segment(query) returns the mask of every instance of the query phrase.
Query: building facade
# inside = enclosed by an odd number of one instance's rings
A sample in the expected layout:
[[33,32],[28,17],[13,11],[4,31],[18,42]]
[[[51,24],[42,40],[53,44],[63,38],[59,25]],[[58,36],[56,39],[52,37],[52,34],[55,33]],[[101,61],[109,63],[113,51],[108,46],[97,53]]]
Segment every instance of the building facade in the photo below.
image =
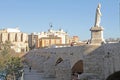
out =
[[79,42],[79,37],[77,36],[70,37],[67,32],[65,32],[61,29],[57,30],[53,30],[52,27],[50,30],[49,28],[47,32],[34,33],[30,34],[28,38],[29,38],[29,42],[28,40],[29,44],[29,47],[32,48],[39,48],[49,46],[49,47],[53,45],[66,44],[71,44],[73,42]]
[[28,40],[29,48],[31,49],[40,47],[39,44],[39,42],[38,35],[34,33],[30,33],[32,34],[28,35]]
[[58,44],[62,44],[62,41],[60,37],[54,36],[51,36],[47,37],[41,37],[43,38],[39,39],[40,45],[39,43],[40,47],[53,47]]
[[73,36],[72,38],[72,42],[79,43],[79,37],[77,36]]
[[5,43],[5,41],[10,41],[11,45],[11,48],[15,50],[15,52],[24,52],[28,51],[28,34],[21,32],[19,29],[15,28],[9,28],[5,29],[1,29],[0,32],[0,41],[1,43]]

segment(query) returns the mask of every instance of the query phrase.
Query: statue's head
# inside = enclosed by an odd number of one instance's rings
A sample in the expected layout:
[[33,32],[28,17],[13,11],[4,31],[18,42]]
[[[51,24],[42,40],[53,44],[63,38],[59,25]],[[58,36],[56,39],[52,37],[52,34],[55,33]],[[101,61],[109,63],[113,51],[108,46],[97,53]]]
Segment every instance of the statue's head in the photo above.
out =
[[99,8],[101,8],[101,4],[99,2],[98,7]]

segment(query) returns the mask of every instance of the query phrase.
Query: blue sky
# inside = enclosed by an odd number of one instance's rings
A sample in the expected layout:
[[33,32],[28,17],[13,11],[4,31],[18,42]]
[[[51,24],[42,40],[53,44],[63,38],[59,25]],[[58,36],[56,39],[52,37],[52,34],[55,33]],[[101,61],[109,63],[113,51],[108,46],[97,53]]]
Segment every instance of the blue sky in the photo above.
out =
[[81,40],[85,40],[90,39],[91,32],[88,30],[94,25],[95,19],[95,14],[97,6],[100,1],[101,5],[101,11],[102,15],[101,20],[101,26],[105,27],[104,28],[104,38],[108,38],[111,37],[115,38],[120,37],[119,15],[119,4],[120,0],[0,0],[0,28],[14,28],[17,26],[19,27],[22,32],[30,33],[35,32],[47,31],[50,28],[49,25],[51,22],[53,25],[53,29],[57,30],[57,29],[61,28],[65,31],[72,36],[74,35],[78,35]]

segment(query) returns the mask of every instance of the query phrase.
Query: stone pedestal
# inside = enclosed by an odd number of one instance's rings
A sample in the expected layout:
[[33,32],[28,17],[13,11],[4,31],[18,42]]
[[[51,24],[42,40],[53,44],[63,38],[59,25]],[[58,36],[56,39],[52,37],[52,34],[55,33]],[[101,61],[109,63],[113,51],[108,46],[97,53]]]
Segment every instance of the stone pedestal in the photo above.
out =
[[104,29],[101,27],[93,27],[90,29],[91,33],[91,38],[90,43],[96,45],[102,45],[100,44],[104,43],[103,32]]

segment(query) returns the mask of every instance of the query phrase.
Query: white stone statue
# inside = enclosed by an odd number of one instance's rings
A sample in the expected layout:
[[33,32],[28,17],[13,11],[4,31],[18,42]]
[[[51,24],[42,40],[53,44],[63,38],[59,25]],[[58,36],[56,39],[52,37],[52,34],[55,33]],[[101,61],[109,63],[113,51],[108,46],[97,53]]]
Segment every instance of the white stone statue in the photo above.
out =
[[101,4],[99,2],[97,9],[96,8],[96,12],[95,25],[93,26],[97,27],[100,27],[101,17],[102,15],[100,9],[101,8]]

